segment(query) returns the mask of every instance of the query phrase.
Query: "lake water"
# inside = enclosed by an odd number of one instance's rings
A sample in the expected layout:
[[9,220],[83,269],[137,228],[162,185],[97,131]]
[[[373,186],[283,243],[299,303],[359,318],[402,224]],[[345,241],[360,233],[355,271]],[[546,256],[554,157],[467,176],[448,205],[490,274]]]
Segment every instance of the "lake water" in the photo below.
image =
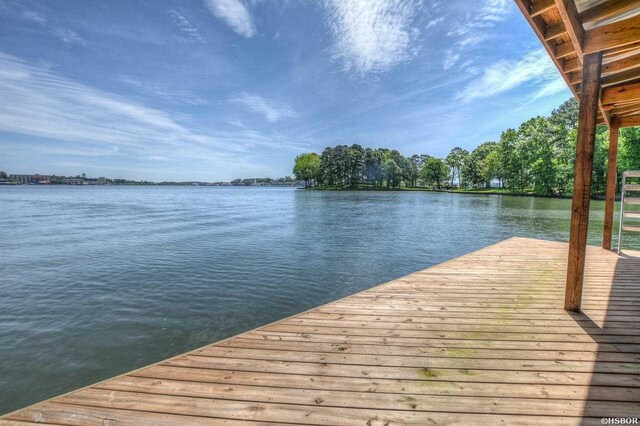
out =
[[[461,255],[514,235],[566,241],[568,237],[570,200],[415,192],[332,192],[271,188],[171,187],[20,187],[0,187],[0,413],[5,412],[110,377],[313,307]],[[603,202],[593,202],[589,243],[601,244]]]

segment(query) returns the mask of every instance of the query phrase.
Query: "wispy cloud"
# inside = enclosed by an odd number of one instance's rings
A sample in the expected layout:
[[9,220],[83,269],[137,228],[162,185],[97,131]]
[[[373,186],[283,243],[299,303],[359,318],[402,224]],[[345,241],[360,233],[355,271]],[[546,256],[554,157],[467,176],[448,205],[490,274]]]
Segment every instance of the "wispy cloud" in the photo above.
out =
[[432,19],[425,24],[425,28],[430,28],[435,26],[440,23],[444,21],[444,17],[438,17],[433,19]]
[[206,43],[206,41],[201,35],[197,27],[196,27],[184,16],[175,10],[170,10],[168,13],[172,18],[174,22],[178,27],[182,34],[178,36],[178,40],[184,43]]
[[466,18],[453,24],[446,35],[463,37],[458,43],[465,45],[474,44],[474,40],[478,40],[478,35],[473,33],[478,30],[492,27],[506,18],[508,13],[510,4],[508,0],[487,0],[479,9],[469,13]]
[[328,17],[328,22],[335,39],[334,52],[336,57],[343,61],[346,70],[355,72],[361,75],[369,73],[379,73],[388,71],[393,67],[414,57],[417,51],[414,42],[421,32],[412,25],[423,2],[417,2],[402,0],[325,0],[325,5],[329,12]]
[[562,87],[556,82],[560,78],[553,64],[544,50],[536,50],[520,59],[514,60],[502,60],[495,63],[484,70],[479,77],[468,84],[464,89],[457,93],[456,99],[467,103],[475,99],[490,97],[513,89],[523,85],[538,85],[549,94],[553,91],[559,91]]
[[22,12],[22,17],[25,19],[42,24],[45,24],[47,21],[45,17],[43,15],[36,11],[30,10],[26,10]]
[[511,6],[510,0],[487,0],[484,4],[467,15],[464,18],[454,22],[450,27],[446,35],[456,39],[452,47],[447,51],[447,55],[443,63],[443,67],[445,70],[454,66],[462,56],[462,52],[467,48],[477,45],[488,38],[488,31],[500,22],[504,21],[507,17]]
[[84,38],[74,31],[67,28],[56,27],[50,29],[51,33],[65,43],[70,44],[77,44],[83,46],[88,45]]
[[170,103],[177,104],[200,105],[205,105],[209,103],[206,100],[186,90],[177,89],[173,86],[145,82],[126,76],[120,75],[118,80],[137,89],[140,93],[151,96],[157,99]]
[[447,50],[445,58],[443,62],[443,67],[446,71],[447,70],[457,63],[460,58],[460,53],[453,50]]
[[24,141],[10,141],[4,140],[1,144],[5,147],[9,147],[13,151],[22,149],[26,152],[32,152],[37,151],[39,154],[64,156],[95,157],[116,156],[121,155],[120,149],[116,146],[103,148],[99,147],[85,146],[75,147],[51,145],[45,145],[41,143],[35,143]]
[[50,23],[48,19],[42,14],[33,10],[25,10],[21,13],[22,18],[40,25],[50,32],[53,35],[62,41],[67,44],[77,44],[83,46],[87,46],[86,40],[73,30]]
[[231,98],[231,102],[238,104],[250,111],[264,116],[266,120],[273,123],[284,119],[296,117],[297,114],[290,106],[270,101],[258,95],[243,92]]
[[255,28],[249,11],[245,5],[239,0],[205,0],[207,7],[219,18],[223,20],[238,34],[249,38],[255,36]]
[[239,145],[210,136],[207,132],[199,132],[182,124],[168,113],[132,102],[112,94],[95,89],[29,64],[13,56],[0,53],[0,91],[3,95],[3,100],[0,104],[0,131],[84,143],[92,143],[141,148],[164,145],[185,147],[190,145],[227,151],[242,150]]

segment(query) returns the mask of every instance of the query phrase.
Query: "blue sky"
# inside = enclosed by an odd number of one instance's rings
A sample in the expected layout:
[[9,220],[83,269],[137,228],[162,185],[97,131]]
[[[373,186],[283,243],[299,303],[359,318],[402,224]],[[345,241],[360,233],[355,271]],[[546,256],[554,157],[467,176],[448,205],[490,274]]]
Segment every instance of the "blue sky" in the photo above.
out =
[[571,95],[552,63],[512,0],[449,0],[445,1],[369,0],[89,0],[44,1],[0,0],[0,169],[6,172],[102,176],[157,180],[227,180],[239,177],[290,175],[294,156],[305,151],[320,151],[327,145],[359,143],[364,146],[394,148],[406,155],[421,154],[444,156],[456,145],[471,149],[482,142],[499,138],[501,131],[536,115],[547,114]]

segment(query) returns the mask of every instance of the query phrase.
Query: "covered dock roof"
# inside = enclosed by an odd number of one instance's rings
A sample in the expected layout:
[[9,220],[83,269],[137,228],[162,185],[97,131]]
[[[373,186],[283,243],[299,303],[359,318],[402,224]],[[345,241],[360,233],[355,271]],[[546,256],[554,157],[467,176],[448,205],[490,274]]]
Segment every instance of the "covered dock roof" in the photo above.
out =
[[569,87],[576,97],[580,98],[582,86],[583,62],[584,55],[602,52],[602,65],[600,75],[600,83],[602,90],[598,107],[598,124],[605,124],[610,127],[613,121],[619,120],[619,127],[640,126],[640,0],[515,0],[523,14],[530,24]]

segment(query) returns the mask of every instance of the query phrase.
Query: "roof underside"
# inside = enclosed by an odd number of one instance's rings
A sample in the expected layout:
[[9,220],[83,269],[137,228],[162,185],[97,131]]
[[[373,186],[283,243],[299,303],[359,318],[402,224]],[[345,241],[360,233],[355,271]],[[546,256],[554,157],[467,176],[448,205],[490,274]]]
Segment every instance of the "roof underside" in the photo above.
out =
[[640,0],[515,0],[517,4],[541,41],[574,95],[580,97],[582,70],[582,59],[585,54],[603,52],[603,62],[601,76],[601,91],[598,123],[610,125],[614,122],[621,127],[640,126]]

